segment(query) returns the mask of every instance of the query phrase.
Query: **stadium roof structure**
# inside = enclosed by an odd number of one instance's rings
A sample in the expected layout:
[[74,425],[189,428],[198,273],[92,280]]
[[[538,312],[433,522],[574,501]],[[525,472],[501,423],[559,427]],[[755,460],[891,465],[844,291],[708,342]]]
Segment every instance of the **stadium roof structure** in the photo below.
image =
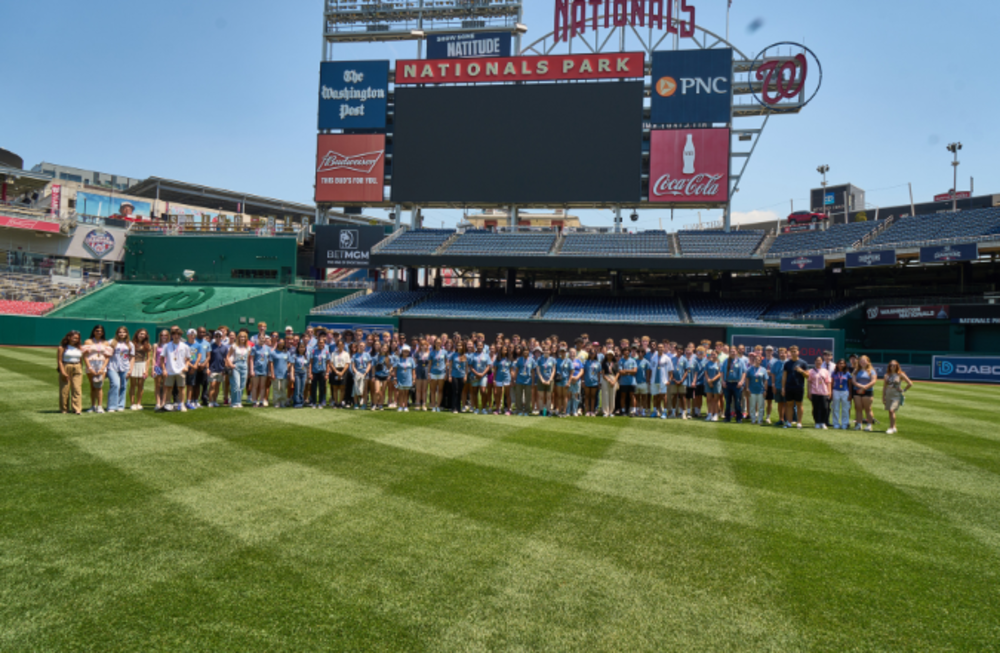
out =
[[[134,196],[209,208],[216,208],[222,211],[255,215],[279,215],[288,216],[299,220],[306,219],[311,220],[316,217],[316,209],[315,205],[293,202],[173,180],[156,177],[150,177],[128,188],[126,194]],[[383,218],[327,212],[327,217],[334,221],[370,225],[389,225],[393,223]]]
[[5,165],[0,162],[0,181],[6,181],[7,185],[7,193],[8,197],[15,197],[26,193],[43,189],[49,182],[53,181],[48,175],[27,171],[16,167]]

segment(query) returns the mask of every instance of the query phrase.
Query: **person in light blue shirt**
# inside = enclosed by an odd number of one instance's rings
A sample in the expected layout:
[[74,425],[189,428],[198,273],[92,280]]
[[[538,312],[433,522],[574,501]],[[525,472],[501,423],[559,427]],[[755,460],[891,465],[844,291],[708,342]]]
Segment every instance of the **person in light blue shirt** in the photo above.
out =
[[633,404],[634,392],[637,382],[636,375],[639,369],[638,360],[638,353],[635,347],[632,347],[630,351],[623,351],[622,358],[619,367],[619,393],[621,397],[621,404],[622,414],[630,417],[634,416],[634,406]]
[[451,380],[452,394],[452,412],[455,414],[459,413],[463,407],[462,401],[464,387],[468,380],[468,372],[469,366],[466,348],[466,344],[460,340],[456,345],[455,351],[451,356],[449,364]]
[[251,348],[251,400],[254,407],[266,406],[266,392],[269,375],[270,358],[272,350],[270,346],[270,337],[265,335],[258,338],[257,344]]
[[309,372],[310,362],[306,340],[300,340],[297,345],[296,350],[292,358],[292,362],[294,377],[294,388],[293,407],[300,409],[304,407],[305,403],[305,391]]
[[538,406],[543,417],[548,415],[550,410],[552,399],[552,392],[556,368],[556,360],[550,354],[548,345],[547,344],[540,357],[538,358],[536,371],[538,396]]
[[650,408],[649,380],[650,374],[650,353],[644,350],[638,360],[638,370],[636,376],[636,391],[637,413],[645,418]]
[[770,373],[767,367],[762,365],[762,362],[755,352],[750,355],[751,366],[747,373],[750,396],[749,414],[753,424],[763,425],[764,415],[764,397],[769,379]]
[[443,391],[448,369],[449,353],[441,347],[441,342],[438,338],[434,342],[432,351],[430,353],[428,379],[429,377],[429,404],[433,412],[440,412],[441,405],[443,398]]
[[585,416],[591,417],[595,417],[598,404],[598,392],[600,385],[602,359],[599,359],[595,350],[592,347],[588,352],[588,357],[583,365],[584,369],[583,379],[584,391],[584,408]]
[[536,365],[535,360],[523,346],[518,352],[518,357],[515,364],[514,404],[517,415],[524,416],[530,412],[531,387]]
[[671,411],[670,417],[678,417],[678,410],[682,419],[687,418],[687,394],[688,378],[696,372],[689,370],[690,365],[687,357],[678,354],[673,360],[673,368],[670,374],[670,384],[668,394],[668,400]]
[[573,367],[573,360],[568,355],[568,350],[560,348],[557,353],[556,371],[554,392],[555,396],[555,410],[557,414],[562,417],[568,416],[569,398],[569,386],[572,375]]
[[512,348],[504,344],[500,349],[495,361],[493,362],[494,372],[494,415],[504,412],[508,417],[511,413],[511,399],[512,377],[515,362]]
[[326,405],[327,385],[327,371],[330,355],[324,339],[320,338],[309,355],[311,368],[309,377],[310,387],[310,403],[314,409],[321,409]]
[[475,353],[470,356],[470,372],[469,377],[472,389],[472,413],[488,414],[487,407],[489,400],[487,393],[487,376],[492,367],[492,361],[482,342],[477,340]]
[[364,410],[366,406],[365,389],[368,384],[367,380],[372,367],[372,360],[370,354],[366,352],[365,344],[359,342],[352,346],[354,352],[351,357],[351,370],[353,381],[353,385],[352,402],[355,410],[360,409]]
[[580,360],[579,355],[576,349],[570,349],[569,356],[572,362],[572,370],[568,389],[569,393],[568,412],[568,416],[575,417],[579,414],[582,397],[581,393],[582,389],[582,381],[584,374],[584,362]]
[[705,380],[705,367],[708,363],[707,352],[703,346],[698,346],[695,351],[694,366],[695,379],[694,386],[694,396],[693,403],[690,409],[692,417],[697,418],[701,417],[702,405],[705,394],[704,382]]
[[[776,357],[769,361],[770,376],[771,386],[773,390],[774,401],[777,405],[777,410],[779,417],[779,427],[783,421],[785,414],[785,404],[783,384],[784,366],[787,359],[787,353],[784,347],[779,349]],[[769,407],[767,413],[767,423],[771,423],[770,416],[771,412]]]
[[409,392],[413,388],[414,380],[414,376],[416,364],[411,355],[411,348],[407,345],[403,345],[394,365],[393,372],[395,376],[397,390],[396,403],[398,412],[408,412]]
[[718,356],[717,352],[713,351],[708,355],[708,361],[705,365],[704,369],[705,375],[704,384],[707,397],[707,409],[708,415],[705,421],[717,422],[719,415],[722,411],[721,399],[722,393],[722,371],[718,360]]
[[276,346],[270,353],[269,370],[269,375],[272,380],[271,388],[274,394],[274,406],[277,408],[285,407],[288,403],[288,385],[290,352],[287,351],[285,340],[279,340]]
[[747,371],[746,367],[737,353],[732,353],[722,365],[723,375],[725,383],[725,402],[724,421],[729,423],[734,415],[738,423],[742,423],[743,418],[742,405],[742,392],[746,381]]
[[371,410],[383,410],[387,402],[386,396],[389,384],[389,377],[392,366],[392,361],[389,346],[384,344],[380,346],[376,344],[377,354],[372,357],[373,393],[371,399]]

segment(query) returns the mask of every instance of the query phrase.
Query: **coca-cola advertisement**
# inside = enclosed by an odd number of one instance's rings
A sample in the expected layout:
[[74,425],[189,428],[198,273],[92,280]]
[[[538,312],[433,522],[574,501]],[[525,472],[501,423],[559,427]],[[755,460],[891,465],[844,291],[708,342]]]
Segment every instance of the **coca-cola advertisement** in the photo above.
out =
[[336,135],[318,135],[316,187],[315,202],[339,203],[344,202],[382,202],[384,194],[385,136],[381,134],[334,134]]
[[729,180],[730,133],[728,129],[677,129],[673,130],[655,130],[651,132],[650,184],[649,201],[661,203],[724,203],[728,200]]

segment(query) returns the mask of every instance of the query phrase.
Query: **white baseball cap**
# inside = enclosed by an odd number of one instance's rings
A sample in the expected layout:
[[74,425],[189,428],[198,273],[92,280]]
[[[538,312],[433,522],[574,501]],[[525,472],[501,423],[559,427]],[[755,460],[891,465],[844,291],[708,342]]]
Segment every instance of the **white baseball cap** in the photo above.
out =
[[193,328],[189,328],[187,331],[187,335],[197,335],[197,330]]
[[294,331],[293,327],[291,326],[286,326],[285,331],[285,332]]

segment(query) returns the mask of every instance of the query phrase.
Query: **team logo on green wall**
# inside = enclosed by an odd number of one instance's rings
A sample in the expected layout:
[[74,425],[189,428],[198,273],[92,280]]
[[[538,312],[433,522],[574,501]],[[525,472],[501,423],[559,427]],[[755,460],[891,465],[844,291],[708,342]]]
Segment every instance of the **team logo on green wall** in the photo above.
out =
[[214,288],[209,287],[197,289],[183,290],[156,295],[143,300],[143,313],[150,314],[159,314],[189,309],[204,303],[214,296],[215,292]]

